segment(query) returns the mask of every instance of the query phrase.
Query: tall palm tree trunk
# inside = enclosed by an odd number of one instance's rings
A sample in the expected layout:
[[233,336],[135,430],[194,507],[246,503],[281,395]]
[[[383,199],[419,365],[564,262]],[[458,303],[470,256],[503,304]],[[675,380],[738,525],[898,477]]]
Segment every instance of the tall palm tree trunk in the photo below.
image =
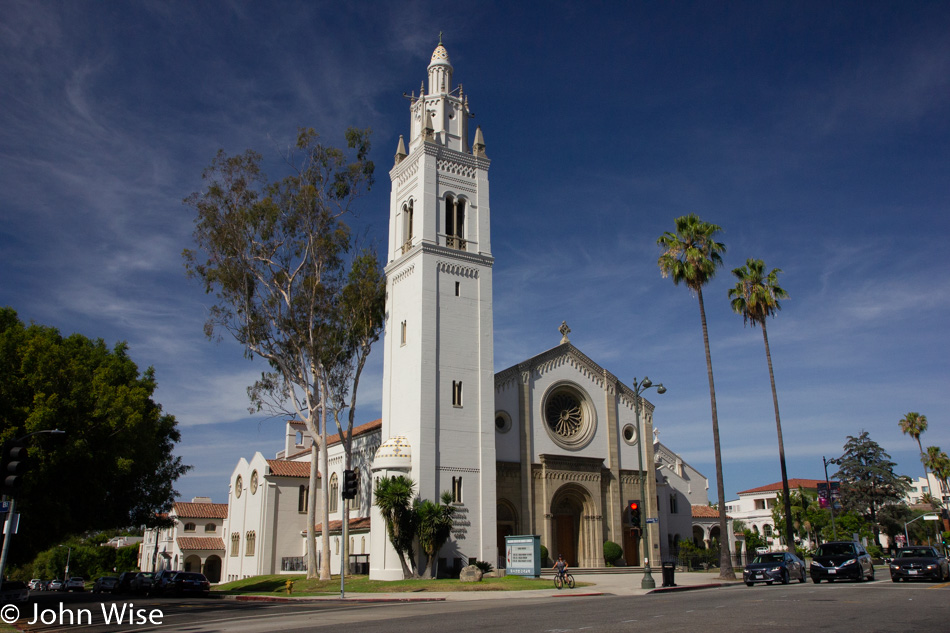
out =
[[780,415],[769,344],[767,336],[766,323],[764,318],[760,323],[762,329],[771,387],[776,422],[784,501],[784,510],[786,526],[785,535],[786,545],[789,552],[795,552],[793,536],[793,526],[790,494],[786,464],[782,429],[780,419]]
[[[929,482],[929,470],[928,470],[926,454],[924,453],[920,439],[919,433],[916,438],[919,447],[921,458],[923,465],[925,473],[925,480],[926,484],[930,489]],[[934,491],[930,490],[931,494]]]
[[720,579],[736,579],[732,564],[730,539],[727,527],[727,523],[722,465],[718,420],[715,391],[707,325],[702,292],[700,287],[697,291],[699,303],[710,393],[714,447],[720,528]]

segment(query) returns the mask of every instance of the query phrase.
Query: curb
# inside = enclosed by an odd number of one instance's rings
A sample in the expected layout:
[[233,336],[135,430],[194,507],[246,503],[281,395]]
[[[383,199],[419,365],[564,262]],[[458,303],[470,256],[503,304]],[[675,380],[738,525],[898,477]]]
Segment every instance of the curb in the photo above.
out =
[[332,602],[344,604],[347,603],[394,603],[417,602],[438,602],[447,600],[443,597],[397,598],[361,598],[317,597],[288,598],[273,596],[227,596],[224,598],[238,601],[257,602],[280,603],[288,604],[293,603],[313,603]]
[[600,596],[611,595],[603,592],[587,592],[589,593],[557,594],[552,594],[551,597],[558,598],[566,598],[585,597]]
[[740,583],[726,582],[719,583],[712,583],[696,585],[675,585],[668,587],[657,588],[647,593],[649,594],[664,593],[712,588],[725,587],[736,585]]

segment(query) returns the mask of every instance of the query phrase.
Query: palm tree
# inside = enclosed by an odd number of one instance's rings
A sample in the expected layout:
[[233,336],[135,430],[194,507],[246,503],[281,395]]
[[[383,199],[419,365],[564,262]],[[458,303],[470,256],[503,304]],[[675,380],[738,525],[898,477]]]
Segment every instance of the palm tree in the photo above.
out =
[[787,292],[777,284],[777,277],[782,271],[776,268],[766,275],[764,261],[750,258],[743,267],[737,268],[732,271],[738,281],[735,287],[729,290],[728,295],[732,300],[731,304],[734,312],[742,315],[745,323],[751,323],[752,327],[760,324],[763,335],[775,414],[783,489],[785,517],[785,542],[790,551],[794,551],[791,508],[782,429],[766,325],[767,318],[774,315],[781,307],[779,301],[788,298]]
[[920,435],[927,430],[928,424],[926,416],[916,412],[909,412],[899,422],[899,426],[903,434],[909,435],[917,441],[922,461],[924,462],[925,474],[925,480],[929,487],[929,476],[926,463],[926,457],[924,453],[920,439]]
[[934,446],[929,446],[926,452],[925,465],[933,474],[940,488],[940,495],[933,498],[942,503],[943,494],[948,490],[947,481],[950,476],[950,457],[938,447]]
[[664,233],[656,242],[664,250],[657,261],[663,277],[671,276],[675,285],[682,282],[698,296],[710,393],[720,526],[723,546],[720,551],[720,579],[734,579],[729,539],[725,538],[728,533],[717,410],[713,375],[702,289],[714,276],[717,268],[722,265],[721,254],[726,251],[725,245],[715,241],[716,234],[721,231],[721,227],[701,221],[697,215],[691,214],[675,219],[676,231]]
[[386,526],[389,539],[399,557],[405,579],[415,577],[413,561],[415,557],[412,545],[417,526],[415,510],[413,506],[414,482],[406,476],[401,475],[390,477],[382,477],[377,481],[374,491],[375,504],[379,509]]
[[441,504],[427,500],[422,501],[416,508],[419,546],[427,556],[427,566],[422,578],[437,578],[437,569],[438,553],[450,536],[456,512],[456,508],[452,503],[453,498],[451,493],[447,491],[441,494]]

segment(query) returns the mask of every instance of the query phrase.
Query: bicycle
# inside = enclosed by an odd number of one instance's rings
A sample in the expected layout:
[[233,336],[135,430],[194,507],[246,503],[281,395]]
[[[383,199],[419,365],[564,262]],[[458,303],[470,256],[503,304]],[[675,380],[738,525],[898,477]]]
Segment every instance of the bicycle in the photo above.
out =
[[569,573],[556,573],[554,580],[555,587],[559,590],[566,584],[568,588],[573,589],[575,585],[574,577]]

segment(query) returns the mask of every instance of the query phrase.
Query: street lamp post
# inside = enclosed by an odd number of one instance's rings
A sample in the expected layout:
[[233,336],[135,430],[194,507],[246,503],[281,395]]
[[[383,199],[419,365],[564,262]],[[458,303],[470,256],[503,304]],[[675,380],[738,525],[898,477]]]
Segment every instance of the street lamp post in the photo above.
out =
[[633,381],[634,400],[638,439],[637,444],[640,487],[640,502],[643,506],[639,514],[639,527],[641,538],[644,567],[644,572],[641,584],[642,589],[655,589],[655,582],[652,577],[649,559],[650,553],[649,548],[651,544],[649,536],[649,522],[645,522],[645,511],[648,506],[645,502],[645,479],[643,467],[643,447],[644,435],[641,423],[641,394],[648,389],[655,386],[658,394],[666,393],[666,388],[661,384],[654,385],[650,379],[645,376],[642,382],[638,383],[635,377]]
[[[912,519],[904,524],[905,528],[905,540],[906,546],[910,546],[910,544],[907,526],[915,521],[922,519],[926,521],[938,521],[939,519],[938,515],[934,514],[925,514]],[[929,541],[929,535],[928,538]]]
[[832,492],[828,475],[828,464],[840,465],[840,459],[833,458],[831,459],[827,459],[823,456],[823,462],[829,501],[829,506],[831,514],[831,519],[833,530],[833,536],[834,540],[837,540],[834,512],[834,497]]

